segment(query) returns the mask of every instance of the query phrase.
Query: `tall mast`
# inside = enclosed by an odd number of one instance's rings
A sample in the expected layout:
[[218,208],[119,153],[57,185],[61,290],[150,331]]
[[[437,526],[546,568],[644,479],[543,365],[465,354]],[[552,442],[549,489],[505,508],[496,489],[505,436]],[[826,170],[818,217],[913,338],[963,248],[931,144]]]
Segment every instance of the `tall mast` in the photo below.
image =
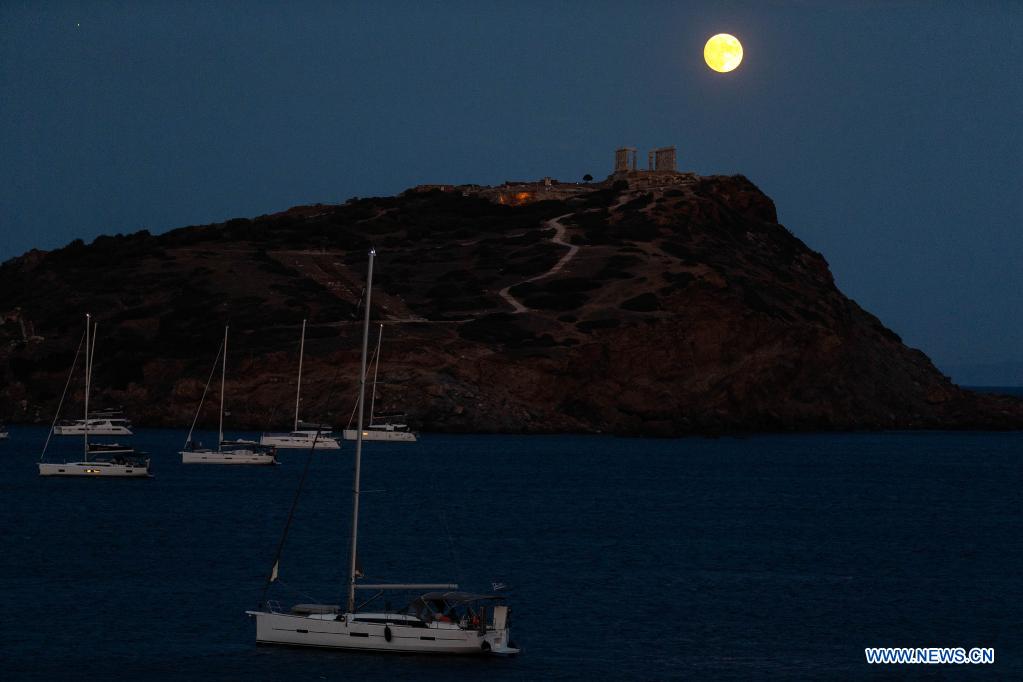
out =
[[88,441],[89,419],[89,398],[91,378],[91,370],[92,358],[90,350],[91,318],[91,314],[86,313],[86,320],[85,357],[85,389],[84,400],[85,420],[83,434],[83,438],[85,461],[88,461]]
[[363,437],[364,400],[366,377],[368,341],[370,319],[372,282],[375,253],[375,249],[371,249],[369,253],[366,291],[365,300],[365,311],[362,346],[357,431],[353,484],[353,506],[350,553],[350,562],[347,613],[355,613],[355,591],[357,556],[357,536],[359,504],[361,461],[361,453]]
[[382,338],[383,326],[382,322],[379,326],[378,342],[375,355],[374,374],[374,379],[372,384],[371,401],[371,406],[368,425],[372,426],[374,418],[375,399],[376,393],[378,371],[380,362],[380,353]]
[[227,344],[229,327],[226,324],[223,346],[222,371],[222,376],[220,396],[220,415],[218,431],[219,435],[218,442],[218,452],[221,451],[224,438],[223,428],[224,406],[226,371]]
[[302,323],[302,327],[299,362],[296,395],[294,425],[292,430],[297,431],[298,429],[300,402],[301,384],[304,351],[304,343],[306,328],[306,320],[304,319]]

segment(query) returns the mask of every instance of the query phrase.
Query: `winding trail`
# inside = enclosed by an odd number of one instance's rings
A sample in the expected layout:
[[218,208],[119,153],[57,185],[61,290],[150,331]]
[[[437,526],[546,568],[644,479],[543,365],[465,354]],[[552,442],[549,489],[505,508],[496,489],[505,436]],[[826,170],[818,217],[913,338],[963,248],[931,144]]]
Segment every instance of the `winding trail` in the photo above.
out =
[[549,240],[553,243],[570,249],[546,272],[508,286],[499,291],[499,295],[512,306],[513,312],[517,314],[527,312],[531,310],[510,294],[510,288],[523,284],[538,281],[552,276],[562,270],[567,263],[575,256],[580,247],[565,241],[566,228],[560,221],[574,213],[568,213],[546,221],[546,227],[555,230],[555,235]]

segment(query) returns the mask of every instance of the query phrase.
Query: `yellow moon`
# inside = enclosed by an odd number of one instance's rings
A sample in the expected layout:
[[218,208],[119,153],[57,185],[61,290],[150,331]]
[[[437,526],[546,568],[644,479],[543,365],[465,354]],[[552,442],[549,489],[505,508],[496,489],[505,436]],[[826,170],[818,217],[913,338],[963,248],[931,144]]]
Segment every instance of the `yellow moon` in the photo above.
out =
[[704,57],[708,66],[715,71],[723,73],[732,71],[739,66],[743,57],[743,51],[741,43],[733,35],[723,33],[712,36],[707,42],[704,49]]

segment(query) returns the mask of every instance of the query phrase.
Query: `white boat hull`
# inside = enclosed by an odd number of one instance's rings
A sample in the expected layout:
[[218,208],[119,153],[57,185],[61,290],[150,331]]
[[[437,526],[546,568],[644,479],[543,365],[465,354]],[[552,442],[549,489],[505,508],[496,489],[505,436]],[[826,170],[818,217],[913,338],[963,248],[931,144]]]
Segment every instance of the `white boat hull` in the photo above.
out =
[[[134,434],[131,429],[123,426],[97,426],[91,425],[88,430],[88,435],[93,436],[130,436]],[[62,436],[84,436],[86,432],[84,425],[56,425],[53,430],[55,435]]]
[[[388,431],[372,429],[363,430],[363,441],[409,442],[417,442],[416,434],[406,431]],[[344,440],[355,441],[358,437],[358,431],[354,429],[344,429],[343,434]]]
[[148,465],[138,466],[126,464],[119,464],[103,462],[74,462],[70,463],[39,463],[39,476],[67,476],[144,478],[150,476]]
[[314,434],[309,435],[281,434],[268,434],[261,436],[260,441],[261,445],[287,449],[300,449],[307,450],[312,447],[315,439],[315,450],[340,450],[341,446],[337,439],[321,433],[317,439]]
[[236,465],[273,465],[277,463],[275,455],[267,453],[244,450],[225,451],[221,452],[197,450],[198,451],[181,451],[182,464],[213,464]]
[[247,611],[256,621],[256,639],[258,644],[269,644],[401,653],[427,653],[473,655],[518,653],[518,649],[509,646],[509,630],[492,630],[483,634],[476,630],[466,630],[450,624],[439,623],[408,625],[399,622],[383,623],[349,622],[349,618],[335,620],[333,616],[313,616],[257,611]]

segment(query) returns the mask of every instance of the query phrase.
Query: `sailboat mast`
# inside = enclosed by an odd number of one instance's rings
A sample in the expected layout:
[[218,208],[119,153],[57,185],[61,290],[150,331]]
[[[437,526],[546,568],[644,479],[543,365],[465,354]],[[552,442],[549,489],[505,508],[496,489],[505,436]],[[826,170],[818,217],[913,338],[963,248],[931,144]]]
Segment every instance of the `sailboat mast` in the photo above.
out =
[[226,364],[227,350],[228,332],[229,326],[226,325],[223,346],[222,371],[222,377],[220,395],[220,414],[218,431],[219,435],[217,452],[221,451],[224,438],[223,428],[224,408],[226,373]]
[[355,613],[355,593],[357,558],[357,536],[359,505],[361,462],[361,454],[363,437],[364,400],[366,377],[368,341],[370,319],[372,282],[375,253],[375,249],[371,249],[369,253],[366,291],[364,304],[365,310],[361,359],[359,400],[358,407],[357,433],[353,481],[353,506],[350,553],[350,562],[347,613]]
[[369,417],[369,426],[373,425],[374,418],[375,402],[377,379],[380,361],[380,354],[382,338],[383,326],[382,322],[379,326],[378,342],[375,354],[374,375],[374,379],[372,384],[371,401],[371,407]]
[[306,322],[305,318],[302,323],[302,327],[298,373],[296,395],[294,423],[293,430],[297,431],[298,429],[300,402],[301,385],[302,371],[304,355],[304,344],[306,329]]
[[86,320],[85,357],[85,389],[84,400],[85,420],[83,434],[83,440],[85,461],[88,461],[88,441],[89,419],[89,398],[91,378],[91,368],[92,358],[90,350],[91,318],[91,314],[86,313]]

